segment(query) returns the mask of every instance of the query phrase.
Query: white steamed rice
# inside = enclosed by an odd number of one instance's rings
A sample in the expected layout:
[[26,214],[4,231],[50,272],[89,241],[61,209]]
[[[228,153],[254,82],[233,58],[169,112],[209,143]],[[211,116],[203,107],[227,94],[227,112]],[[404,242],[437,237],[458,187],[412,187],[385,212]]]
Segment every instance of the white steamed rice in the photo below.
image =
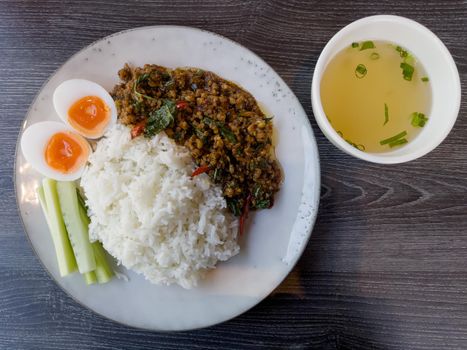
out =
[[107,251],[126,267],[144,275],[146,279],[157,284],[168,284],[177,283],[186,289],[195,286],[207,269],[214,268],[218,260],[225,261],[239,252],[237,241],[237,220],[226,208],[226,204],[220,188],[212,184],[206,174],[191,178],[191,174],[195,167],[188,151],[183,147],[177,145],[163,133],[151,139],[140,137],[131,140],[129,128],[117,124],[107,132],[106,137],[99,142],[96,151],[89,157],[89,164],[80,181],[85,194],[91,220],[90,229],[90,239],[101,241]]

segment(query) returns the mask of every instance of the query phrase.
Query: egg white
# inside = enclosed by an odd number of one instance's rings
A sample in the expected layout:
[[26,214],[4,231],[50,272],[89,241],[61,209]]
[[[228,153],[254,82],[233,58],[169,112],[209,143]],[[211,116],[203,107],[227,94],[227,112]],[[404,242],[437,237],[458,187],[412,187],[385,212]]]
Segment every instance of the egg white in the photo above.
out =
[[78,130],[75,129],[76,132],[89,139],[96,139],[101,137],[107,129],[116,123],[117,119],[117,111],[115,103],[111,96],[103,87],[96,83],[85,79],[70,79],[72,80],[67,80],[60,84],[55,90],[53,96],[53,104],[56,111],[59,116],[68,126],[73,127],[68,120],[68,111],[73,104],[80,99],[87,96],[96,96],[102,99],[106,105],[110,108],[110,119],[108,125],[106,126],[101,134],[93,136],[86,135]]
[[[43,121],[29,126],[23,133],[21,139],[21,149],[26,161],[30,163],[33,168],[44,176],[50,178],[60,181],[73,181],[81,177],[87,162],[85,162],[75,171],[71,173],[65,174],[59,172],[50,167],[46,162],[45,157],[45,152],[47,143],[54,134],[60,132],[72,132],[77,134],[73,129],[60,122],[48,121]],[[92,152],[89,144],[86,140],[85,144],[89,147],[89,154]]]

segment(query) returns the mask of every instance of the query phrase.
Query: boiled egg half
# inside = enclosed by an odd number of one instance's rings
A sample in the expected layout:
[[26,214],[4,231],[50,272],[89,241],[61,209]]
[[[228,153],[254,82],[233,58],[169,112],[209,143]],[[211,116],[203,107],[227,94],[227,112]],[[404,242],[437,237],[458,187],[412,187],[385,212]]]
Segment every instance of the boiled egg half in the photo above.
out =
[[114,101],[110,95],[103,87],[96,83],[88,80],[80,79],[72,79],[63,82],[56,88],[53,97],[54,108],[61,119],[80,134],[85,137],[91,139],[100,138],[110,126],[116,123],[117,117],[117,110]]
[[21,138],[21,147],[23,155],[33,168],[45,176],[60,181],[72,181],[81,177],[88,158],[91,152],[91,148],[87,140],[77,133],[74,130],[60,122],[47,121],[34,124],[27,128],[24,132]]

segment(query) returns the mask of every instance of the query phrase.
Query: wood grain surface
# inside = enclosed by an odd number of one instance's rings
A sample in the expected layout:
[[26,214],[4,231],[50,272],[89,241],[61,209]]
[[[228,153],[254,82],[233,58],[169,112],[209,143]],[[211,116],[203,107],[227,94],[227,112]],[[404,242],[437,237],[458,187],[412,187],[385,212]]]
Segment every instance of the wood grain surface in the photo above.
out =
[[[52,1],[1,1],[0,8],[0,349],[259,349],[467,349],[467,106],[467,3],[463,1],[242,1],[115,1]],[[23,231],[16,207],[13,180],[13,163],[18,132],[29,105],[45,80],[77,50],[106,35],[129,28],[157,24],[176,24],[198,27],[222,34],[251,49],[267,61],[286,81],[300,100],[309,116],[319,145],[322,169],[322,193],[319,215],[310,241],[302,258],[284,283],[267,299],[243,315],[223,324],[199,331],[168,333],[140,331],[111,322],[80,306],[55,285],[36,258]],[[443,40],[455,59],[461,76],[463,101],[458,121],[445,142],[427,156],[404,165],[380,166],[353,159],[339,151],[326,140],[317,127],[311,111],[310,88],[313,69],[320,51],[335,32],[353,20],[372,14],[395,14],[409,17],[427,26]]]

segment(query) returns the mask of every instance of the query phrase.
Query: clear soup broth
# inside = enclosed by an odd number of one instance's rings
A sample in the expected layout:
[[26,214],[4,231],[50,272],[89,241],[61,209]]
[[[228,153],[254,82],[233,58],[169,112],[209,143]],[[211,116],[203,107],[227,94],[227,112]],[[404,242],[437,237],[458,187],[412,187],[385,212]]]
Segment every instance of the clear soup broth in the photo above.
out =
[[340,136],[349,143],[362,151],[373,153],[387,152],[403,146],[414,139],[428,121],[431,107],[431,88],[429,79],[421,63],[405,49],[393,43],[384,41],[365,41],[352,44],[338,53],[328,64],[322,78],[320,88],[322,104],[327,117],[333,127]]

